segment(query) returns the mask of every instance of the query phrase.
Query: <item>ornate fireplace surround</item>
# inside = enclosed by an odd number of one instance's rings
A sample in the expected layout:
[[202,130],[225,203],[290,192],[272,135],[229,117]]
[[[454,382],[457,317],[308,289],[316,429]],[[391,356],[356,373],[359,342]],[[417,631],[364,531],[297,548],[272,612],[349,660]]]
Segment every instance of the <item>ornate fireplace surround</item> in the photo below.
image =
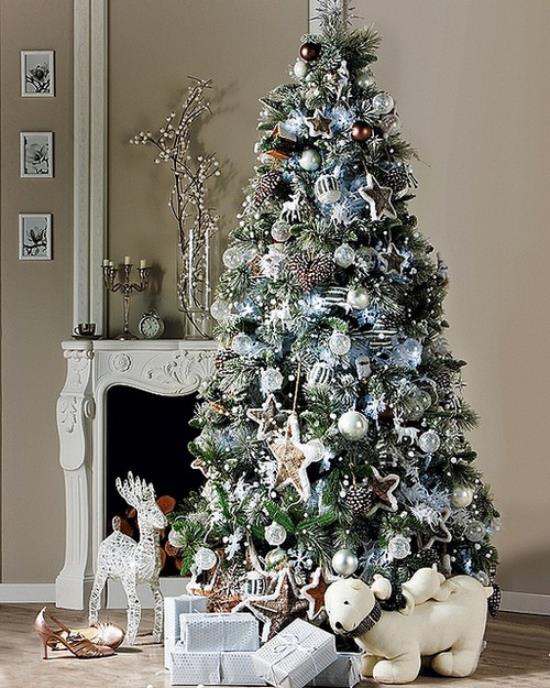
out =
[[65,565],[56,580],[56,606],[81,610],[86,606],[94,575],[95,555],[99,543],[105,534],[104,512],[106,390],[115,385],[125,385],[161,395],[178,396],[194,393],[211,372],[216,343],[209,341],[174,340],[134,341],[97,340],[93,341],[67,341],[62,343],[64,356],[67,361],[67,377],[57,403],[57,421],[60,443],[60,463],[64,472],[66,501],[66,538]]

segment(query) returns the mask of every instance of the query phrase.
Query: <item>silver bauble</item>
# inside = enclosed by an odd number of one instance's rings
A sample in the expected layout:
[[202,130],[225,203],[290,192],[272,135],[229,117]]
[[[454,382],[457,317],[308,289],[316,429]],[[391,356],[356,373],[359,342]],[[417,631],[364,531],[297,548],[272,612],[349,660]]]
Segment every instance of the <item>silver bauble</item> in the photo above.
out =
[[354,263],[355,257],[355,251],[349,244],[345,243],[335,249],[333,257],[335,262],[339,267],[346,268],[350,266]]
[[370,297],[368,292],[366,288],[362,287],[358,287],[350,290],[347,295],[347,302],[352,308],[362,310],[366,309],[368,306],[370,301]]
[[336,574],[345,577],[351,576],[357,570],[359,563],[356,555],[351,549],[341,549],[336,552],[332,558],[332,567]]
[[345,438],[351,441],[358,441],[364,437],[368,429],[368,420],[365,415],[357,411],[352,410],[341,415],[338,421],[338,430]]
[[441,442],[440,438],[436,431],[432,430],[428,430],[421,434],[418,440],[418,445],[421,450],[427,454],[432,454],[438,450],[440,446]]
[[465,486],[459,486],[453,489],[451,501],[454,507],[461,508],[466,508],[472,503],[473,499],[474,492],[472,488]]
[[267,368],[261,372],[261,384],[262,390],[266,393],[272,392],[281,389],[284,379],[282,373],[278,369],[274,368]]
[[216,564],[218,560],[218,556],[212,549],[204,547],[200,547],[197,551],[194,557],[194,561],[198,569],[206,571],[212,569]]
[[385,134],[389,136],[393,136],[399,133],[400,129],[400,121],[399,117],[395,114],[389,114],[383,118],[381,123]]
[[244,333],[239,333],[232,339],[232,350],[239,355],[246,356],[250,354],[253,348],[253,342],[252,338]]
[[491,581],[489,575],[484,571],[479,571],[473,576],[485,587],[486,587],[490,586]]
[[372,87],[375,82],[374,75],[368,67],[363,67],[365,68],[360,69],[356,77],[354,82],[356,86],[360,88],[365,90]]
[[308,68],[307,64],[303,61],[298,59],[295,64],[293,68],[293,72],[296,77],[300,79],[304,78],[308,72]]
[[285,541],[287,536],[287,532],[285,528],[278,523],[274,522],[264,528],[264,536],[267,543],[273,546],[277,546],[281,545]]
[[315,171],[319,169],[321,162],[321,158],[319,154],[315,149],[311,148],[307,148],[303,150],[303,151],[299,159],[299,163],[300,167],[306,171]]
[[410,539],[401,535],[397,535],[392,537],[388,543],[388,552],[391,557],[398,560],[406,558],[411,552],[411,548]]
[[214,319],[221,323],[225,322],[229,319],[231,315],[231,311],[232,307],[230,303],[217,299],[211,304],[210,311],[211,314]]
[[348,335],[340,332],[334,331],[330,337],[328,342],[330,350],[335,354],[341,356],[346,354],[350,351],[351,347],[351,340]]
[[486,531],[484,524],[479,521],[476,520],[469,522],[464,531],[464,536],[470,541],[476,543],[481,541],[485,537]]
[[225,267],[229,269],[234,269],[240,266],[244,261],[244,257],[240,249],[236,247],[228,247],[224,252],[222,256],[222,261]]
[[332,369],[330,365],[319,360],[318,362],[314,363],[307,375],[307,382],[311,385],[326,385],[332,380]]
[[271,231],[271,235],[274,240],[278,242],[286,242],[290,237],[291,233],[290,228],[285,221],[281,220],[277,220],[273,225]]
[[381,115],[386,115],[390,113],[393,109],[395,104],[393,98],[390,94],[383,92],[376,94],[372,100],[372,107],[375,113]]
[[266,569],[271,570],[281,568],[287,564],[288,560],[287,554],[285,550],[279,547],[278,547],[273,550],[271,550],[266,554],[265,561]]
[[187,538],[184,535],[173,529],[170,529],[168,536],[168,540],[169,544],[176,548],[181,548],[185,546],[187,542]]

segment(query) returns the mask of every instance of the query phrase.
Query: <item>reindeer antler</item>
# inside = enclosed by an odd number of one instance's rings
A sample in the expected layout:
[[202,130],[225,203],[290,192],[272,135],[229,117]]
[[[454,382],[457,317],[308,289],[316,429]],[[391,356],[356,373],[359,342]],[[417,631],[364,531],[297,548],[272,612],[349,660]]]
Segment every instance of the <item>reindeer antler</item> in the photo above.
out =
[[118,476],[116,479],[115,484],[118,492],[129,505],[137,509],[142,502],[151,499],[155,500],[155,491],[152,483],[148,484],[138,476],[134,478],[133,473],[129,471],[126,479],[122,482]]

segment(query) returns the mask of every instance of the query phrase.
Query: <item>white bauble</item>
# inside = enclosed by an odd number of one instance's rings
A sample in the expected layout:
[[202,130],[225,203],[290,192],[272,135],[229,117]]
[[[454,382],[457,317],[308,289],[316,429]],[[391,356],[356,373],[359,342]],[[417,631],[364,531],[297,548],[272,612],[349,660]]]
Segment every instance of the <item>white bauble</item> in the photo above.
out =
[[253,348],[253,342],[252,338],[244,333],[239,333],[232,339],[232,348],[234,352],[240,355],[245,356],[249,355]]
[[484,571],[480,570],[474,576],[484,587],[488,587],[491,583],[489,575]]
[[335,249],[333,256],[335,262],[338,266],[342,268],[346,268],[350,266],[354,263],[355,257],[355,251],[349,244],[345,243]]
[[359,564],[356,554],[351,549],[341,549],[336,552],[332,558],[332,566],[335,572],[339,575],[346,577],[353,575],[357,569]]
[[401,124],[399,117],[395,114],[390,114],[384,117],[381,124],[385,134],[389,136],[393,136],[399,133]]
[[174,529],[170,529],[168,536],[168,540],[169,544],[176,548],[181,548],[185,546],[187,542],[187,538],[183,535]]
[[264,536],[267,543],[273,546],[279,546],[285,541],[287,536],[287,532],[285,528],[281,525],[274,522],[264,528]]
[[329,204],[337,202],[341,196],[341,190],[337,178],[333,175],[326,174],[319,177],[315,183],[314,187],[315,195],[320,202],[324,204]]
[[392,537],[388,543],[388,552],[393,559],[398,559],[398,560],[406,558],[411,552],[411,548],[410,539],[401,535],[397,535]]
[[277,220],[273,225],[271,231],[271,235],[274,240],[278,242],[285,242],[289,239],[291,234],[289,225],[283,220]]
[[432,430],[428,430],[421,434],[418,440],[418,445],[422,451],[428,454],[432,454],[438,450],[440,446],[441,442],[440,438],[436,431]]
[[461,508],[466,508],[472,503],[473,499],[474,492],[472,488],[465,486],[460,486],[453,489],[451,501],[454,507]]
[[368,307],[370,299],[369,294],[366,288],[362,287],[358,287],[350,290],[347,295],[347,302],[352,308],[362,310],[366,309]]
[[372,100],[372,105],[373,109],[376,114],[385,115],[389,114],[393,109],[395,105],[393,97],[390,94],[383,92],[376,94]]
[[349,336],[343,333],[335,331],[331,335],[328,342],[330,350],[335,354],[341,356],[345,355],[350,351],[351,347],[351,340]]
[[360,88],[365,90],[373,86],[375,82],[374,75],[368,67],[363,67],[365,68],[360,69],[356,77],[354,82],[356,86]]
[[469,522],[464,531],[464,536],[470,541],[475,543],[480,541],[484,538],[486,533],[486,529],[483,523],[479,521],[476,520]]
[[368,420],[366,416],[360,412],[351,410],[341,415],[338,421],[338,430],[345,438],[351,441],[358,441],[364,437],[368,429]]
[[268,393],[281,389],[284,379],[282,373],[278,369],[270,367],[262,371],[261,376],[261,387],[263,392],[267,394]]
[[195,553],[194,561],[197,567],[201,570],[209,570],[213,568],[216,564],[218,560],[217,554],[213,550],[209,548],[202,547]]
[[231,315],[231,311],[232,307],[230,303],[220,300],[215,300],[212,304],[210,308],[210,312],[213,318],[219,322],[225,322],[229,319]]
[[300,167],[306,171],[315,171],[319,169],[321,162],[321,158],[319,153],[313,148],[307,148],[303,150],[303,151],[299,159],[299,163]]
[[308,72],[308,67],[306,63],[298,58],[293,68],[294,75],[300,79],[304,78]]
[[234,269],[240,266],[244,262],[244,258],[243,254],[239,248],[235,247],[230,247],[225,250],[222,256],[222,260],[225,267],[229,269]]

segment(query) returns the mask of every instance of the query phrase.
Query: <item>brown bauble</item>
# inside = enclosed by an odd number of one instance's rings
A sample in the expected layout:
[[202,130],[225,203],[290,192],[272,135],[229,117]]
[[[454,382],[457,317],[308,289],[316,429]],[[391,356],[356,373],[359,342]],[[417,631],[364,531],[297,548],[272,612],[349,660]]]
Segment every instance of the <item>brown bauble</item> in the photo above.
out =
[[356,121],[353,125],[351,131],[351,137],[354,141],[361,142],[367,141],[369,139],[373,136],[373,128],[363,121]]
[[299,54],[304,61],[310,62],[318,58],[320,51],[320,47],[318,44],[311,42],[305,42],[300,48]]

